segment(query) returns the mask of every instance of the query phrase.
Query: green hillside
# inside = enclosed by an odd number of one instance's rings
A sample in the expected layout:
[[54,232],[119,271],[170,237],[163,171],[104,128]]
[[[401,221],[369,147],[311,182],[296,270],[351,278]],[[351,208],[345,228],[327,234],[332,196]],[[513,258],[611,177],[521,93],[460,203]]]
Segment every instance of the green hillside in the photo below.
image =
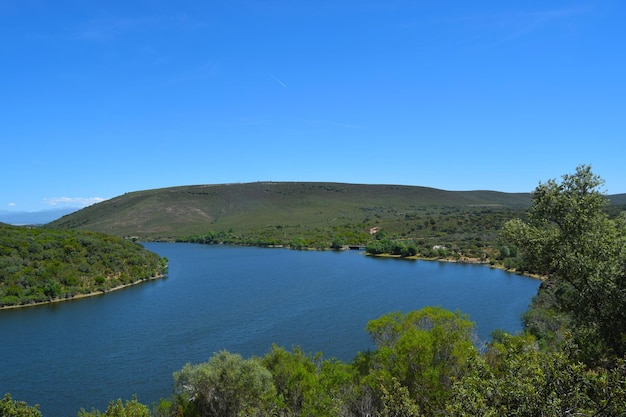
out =
[[622,193],[624,194],[616,194],[608,196],[610,201],[612,205],[618,205],[622,206],[626,205],[626,193]]
[[245,230],[269,226],[310,226],[317,227],[367,221],[376,226],[376,218],[387,220],[423,212],[427,209],[438,211],[444,208],[468,209],[477,207],[510,208],[527,207],[530,203],[530,194],[511,194],[488,191],[465,191],[455,192],[423,187],[386,185],[367,185],[332,183],[286,183],[260,182],[238,184],[185,186],[133,192],[100,203],[63,217],[49,225],[56,228],[86,229],[124,236],[134,235],[144,238],[159,238],[176,237],[201,230],[226,231],[230,229]]
[[449,191],[415,186],[347,184],[343,183],[258,182],[237,184],[184,186],[133,192],[100,203],[63,217],[47,226],[53,228],[89,230],[145,240],[179,240],[263,245],[268,244],[315,247],[329,247],[333,239],[352,245],[368,243],[371,228],[380,228],[390,237],[448,243],[458,240],[492,240],[496,231],[507,219],[521,215],[530,204],[530,193],[513,194],[490,191]]
[[[45,227],[57,229],[88,230],[147,241],[186,241],[206,243],[226,243],[256,245],[282,245],[298,248],[310,247],[321,248],[343,245],[365,245],[375,237],[370,233],[375,227],[386,239],[415,241],[422,257],[454,257],[489,258],[496,254],[498,232],[507,219],[523,218],[531,203],[531,193],[507,193],[491,191],[451,191],[415,186],[301,182],[257,182],[229,184],[185,186],[130,192],[62,217]],[[609,196],[614,214],[622,210],[626,194]],[[432,253],[434,246],[445,246],[447,253]]]
[[85,231],[66,231],[37,228],[10,226],[0,222],[0,308],[11,306],[26,305],[70,298],[88,294],[107,292],[112,289],[157,277],[163,274],[166,260],[136,244],[118,237]]

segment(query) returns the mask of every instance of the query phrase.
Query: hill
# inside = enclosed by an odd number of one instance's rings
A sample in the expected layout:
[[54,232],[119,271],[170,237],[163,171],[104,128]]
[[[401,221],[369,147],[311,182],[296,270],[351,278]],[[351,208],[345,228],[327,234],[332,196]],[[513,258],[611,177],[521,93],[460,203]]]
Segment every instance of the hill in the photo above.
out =
[[467,215],[488,212],[519,213],[530,205],[530,193],[506,193],[490,191],[448,191],[424,187],[391,185],[368,185],[336,183],[281,182],[259,182],[234,184],[186,186],[131,192],[86,208],[58,219],[47,226],[53,228],[90,230],[126,237],[133,236],[145,240],[183,240],[200,235],[221,235],[223,240],[229,237],[239,243],[267,243],[288,244],[295,239],[327,241],[338,235],[348,243],[366,243],[371,227],[381,227],[391,233],[405,236],[430,235],[443,231],[451,231],[452,226],[441,223],[442,216],[462,216],[462,223],[471,221]]
[[20,306],[66,299],[84,295],[106,292],[113,289],[163,275],[166,260],[134,243],[118,237],[83,231],[48,230],[37,228],[12,226],[0,223],[0,307]]
[[622,206],[626,205],[626,193],[621,193],[623,194],[616,194],[608,196],[609,199],[612,205],[618,205]]

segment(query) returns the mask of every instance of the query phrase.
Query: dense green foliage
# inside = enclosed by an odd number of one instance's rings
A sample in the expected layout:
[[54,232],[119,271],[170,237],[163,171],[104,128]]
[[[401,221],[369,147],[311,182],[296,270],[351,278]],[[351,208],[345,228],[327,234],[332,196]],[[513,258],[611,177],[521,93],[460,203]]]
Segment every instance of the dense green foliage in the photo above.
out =
[[245,360],[241,356],[223,351],[215,355],[206,363],[193,366],[188,363],[181,371],[174,373],[175,389],[185,410],[194,415],[222,417],[236,417],[240,415],[268,415],[271,409],[272,401],[275,396],[275,388],[272,382],[271,373],[261,365],[259,360],[253,359]]
[[39,410],[39,406],[30,406],[22,401],[16,401],[12,399],[11,395],[7,393],[4,398],[0,399],[0,417],[40,417],[43,415]]
[[19,227],[0,224],[0,307],[30,304],[68,298],[79,295],[97,292],[105,292],[113,288],[163,275],[166,260],[146,250],[137,244],[121,238],[86,231],[59,231],[36,228]]
[[367,330],[378,348],[371,357],[369,377],[391,390],[395,381],[407,389],[410,396],[426,414],[431,414],[436,410],[444,408],[451,394],[452,382],[464,374],[468,362],[478,354],[472,342],[473,323],[466,317],[440,308],[427,307],[422,310],[410,312],[405,315],[398,313],[391,313],[368,323]]
[[430,207],[428,208],[414,208],[403,214],[389,211],[383,216],[366,216],[354,223],[331,226],[308,228],[306,224],[297,226],[279,225],[250,230],[232,229],[227,231],[200,233],[176,238],[176,241],[209,244],[234,244],[264,246],[283,246],[295,249],[340,249],[348,247],[364,247],[368,253],[375,255],[386,254],[406,257],[467,259],[478,260],[484,262],[498,257],[499,252],[493,248],[497,245],[498,234],[505,221],[525,214],[521,208],[501,207]]
[[452,396],[447,406],[445,415],[466,417],[481,416],[623,416],[626,409],[626,364],[620,358],[614,368],[590,368],[577,360],[575,348],[567,343],[561,344],[557,350],[539,350],[535,339],[529,334],[516,336],[504,335],[501,339],[491,343],[485,353],[472,362],[469,371],[453,385]]
[[150,408],[147,406],[138,402],[136,397],[131,400],[124,403],[120,398],[119,400],[110,402],[105,412],[103,413],[95,409],[89,412],[83,409],[78,412],[78,417],[150,417],[151,415]]
[[[349,363],[308,354],[296,347],[291,352],[275,345],[264,357],[247,359],[225,351],[214,354],[206,363],[188,365],[174,374],[175,390],[172,397],[154,406],[152,415],[161,417],[232,416],[337,416],[346,417],[369,416],[395,417],[440,416],[626,416],[626,321],[623,308],[626,303],[626,216],[621,212],[606,211],[606,198],[597,190],[602,181],[582,165],[575,174],[564,176],[562,182],[551,181],[540,185],[533,194],[533,204],[527,219],[508,221],[502,235],[501,258],[515,258],[519,267],[547,277],[526,317],[527,330],[517,336],[495,331],[492,341],[483,346],[475,344],[473,324],[466,316],[436,307],[405,313],[390,313],[369,322],[366,328],[376,346],[374,350],[360,353]],[[141,406],[137,414],[128,413],[119,399],[105,415],[147,415]],[[137,405],[135,400],[125,407],[132,411]],[[382,233],[378,241],[387,239]]]
[[[551,333],[568,331],[573,333],[576,343],[581,347],[581,358],[589,363],[624,356],[626,352],[626,314],[623,309],[626,304],[626,212],[623,211],[614,218],[610,218],[604,207],[609,203],[599,189],[603,181],[591,172],[590,167],[580,166],[575,174],[563,176],[561,183],[553,180],[539,186],[533,194],[534,203],[526,222],[515,220],[508,222],[505,228],[505,236],[519,248],[525,269],[548,277],[534,306],[527,316],[528,324],[539,338],[555,340]],[[545,332],[545,328],[552,328],[551,332]]]

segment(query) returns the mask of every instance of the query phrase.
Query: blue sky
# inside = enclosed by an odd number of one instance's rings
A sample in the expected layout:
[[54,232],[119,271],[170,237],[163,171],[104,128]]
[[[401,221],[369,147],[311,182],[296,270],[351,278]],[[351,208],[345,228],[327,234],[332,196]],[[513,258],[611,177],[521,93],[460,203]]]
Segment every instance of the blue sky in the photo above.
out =
[[0,0],[0,132],[2,152],[0,210],[32,211],[63,206],[79,206],[132,191],[180,185],[265,181],[324,181],[418,185],[453,190],[485,189],[512,192],[530,192],[541,182],[575,171],[576,165],[589,164],[604,180],[608,193],[626,193],[626,24],[626,1],[438,1],[364,0],[172,1]]

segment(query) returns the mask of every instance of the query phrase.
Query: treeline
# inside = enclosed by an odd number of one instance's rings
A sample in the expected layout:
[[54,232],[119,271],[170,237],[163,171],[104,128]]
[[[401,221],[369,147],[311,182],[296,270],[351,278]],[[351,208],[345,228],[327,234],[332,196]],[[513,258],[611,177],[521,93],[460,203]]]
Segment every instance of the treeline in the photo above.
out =
[[137,244],[121,238],[102,234],[82,231],[62,231],[37,228],[10,226],[0,223],[0,307],[24,305],[69,298],[79,295],[107,291],[115,287],[160,276],[165,272],[167,261]]
[[409,213],[402,214],[383,210],[383,214],[370,214],[371,209],[360,223],[353,223],[313,228],[296,225],[277,225],[239,231],[232,228],[226,231],[212,231],[176,238],[176,242],[183,242],[207,244],[227,244],[272,247],[278,246],[299,249],[337,250],[349,247],[365,247],[367,252],[374,255],[385,254],[403,256],[417,256],[423,258],[445,258],[460,259],[469,258],[502,263],[498,234],[505,222],[512,219],[525,216],[525,212],[520,209],[501,207],[431,207],[429,208],[416,208]]

